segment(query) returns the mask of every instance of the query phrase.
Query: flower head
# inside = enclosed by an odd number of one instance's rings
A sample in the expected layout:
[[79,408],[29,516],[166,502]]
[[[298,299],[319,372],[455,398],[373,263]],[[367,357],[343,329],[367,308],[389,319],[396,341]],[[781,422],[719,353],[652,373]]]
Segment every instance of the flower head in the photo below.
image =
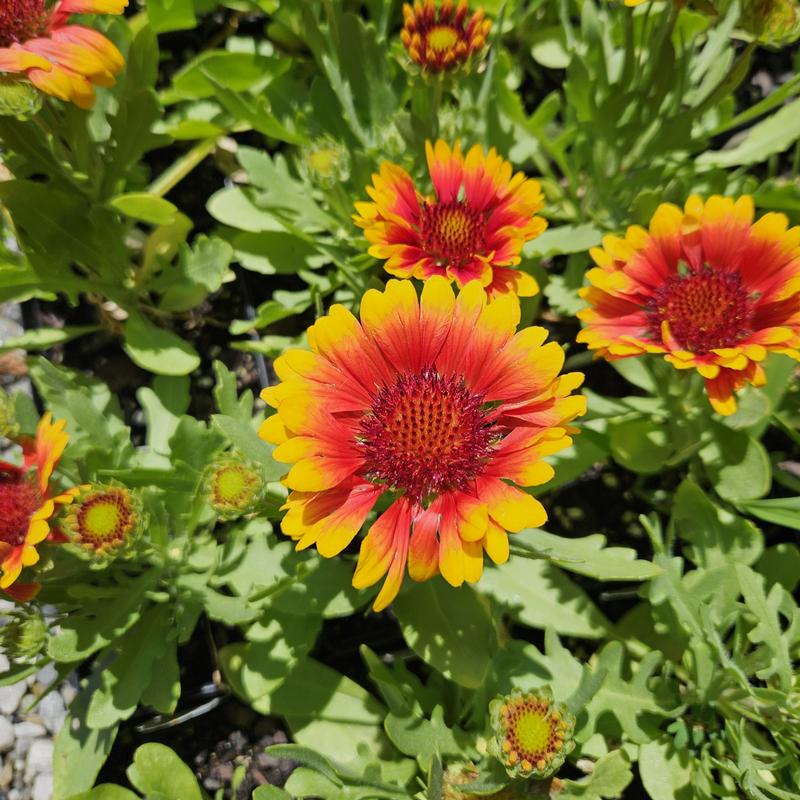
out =
[[36,547],[50,535],[49,521],[54,514],[57,506],[71,503],[74,493],[70,491],[51,498],[49,484],[53,471],[67,444],[68,437],[64,430],[65,424],[63,420],[53,423],[49,412],[39,422],[35,440],[23,440],[23,463],[21,467],[0,461],[0,588],[18,599],[29,599],[36,592],[33,584],[20,585],[12,589],[23,568],[34,564],[40,559]]
[[477,144],[463,156],[459,142],[452,150],[444,141],[426,145],[427,161],[435,195],[424,196],[417,189],[410,175],[398,165],[384,161],[367,190],[373,202],[357,202],[354,222],[365,230],[365,236],[371,244],[369,253],[379,259],[386,259],[385,270],[398,277],[426,279],[439,274],[462,285],[477,279],[491,295],[510,292],[523,296],[536,295],[538,287],[534,279],[523,271],[508,268],[520,263],[522,246],[545,230],[547,222],[536,214],[544,205],[539,183],[520,172],[512,175],[512,166],[492,149],[487,153]]
[[123,57],[115,45],[103,35],[93,29],[69,22],[72,14],[120,14],[128,4],[128,0],[57,0],[52,6],[45,0],[4,0],[0,9],[0,73],[22,73],[41,91],[86,109],[94,106],[95,86],[109,87],[114,85],[116,76],[124,65]]
[[206,482],[206,491],[210,504],[220,516],[232,519],[255,510],[262,498],[264,486],[263,475],[258,466],[236,456],[228,455],[210,467]]
[[423,69],[436,73],[457,68],[483,49],[492,23],[484,17],[483,9],[478,9],[470,18],[467,0],[460,0],[454,8],[453,0],[443,0],[437,12],[434,0],[416,1],[413,6],[407,3],[403,5],[404,26],[401,32],[401,39],[411,59]]
[[337,304],[307,331],[311,352],[290,349],[274,363],[282,382],[261,394],[278,411],[263,424],[261,436],[277,445],[275,459],[293,464],[284,480],[290,491],[281,528],[303,548],[315,545],[323,557],[335,556],[351,543],[382,494],[390,503],[363,539],[353,585],[364,589],[389,574],[373,607],[384,609],[398,593],[407,565],[412,580],[427,580],[439,572],[453,586],[480,579],[484,550],[495,563],[507,561],[509,549],[507,533],[541,525],[547,517],[540,503],[518,487],[547,483],[554,471],[542,458],[571,444],[569,422],[585,411],[585,398],[569,395],[583,380],[578,372],[559,376],[565,356],[558,343],[544,343],[548,332],[538,326],[514,333],[521,315],[516,295],[501,295],[491,303],[478,282],[467,283],[456,299],[448,281],[436,275],[425,283],[420,301],[411,281],[390,281],[384,291],[369,290],[361,301],[361,321]]
[[785,215],[770,213],[753,223],[753,202],[747,195],[735,200],[714,195],[705,204],[700,197],[691,196],[683,210],[669,203],[659,206],[647,231],[637,226],[629,228],[624,239],[608,235],[591,253],[598,266],[587,273],[591,286],[581,291],[589,306],[577,315],[588,324],[577,338],[609,360],[649,353],[661,354],[677,369],[695,369],[703,376],[711,405],[721,414],[732,414],[736,408],[734,392],[745,384],[762,385],[766,379],[760,364],[771,350],[800,358],[800,226],[789,229]]
[[135,499],[129,490],[123,487],[89,486],[81,487],[63,522],[63,530],[68,540],[95,556],[103,558],[116,556],[135,536],[141,515]]
[[547,778],[558,770],[574,747],[573,736],[575,719],[562,704],[555,703],[549,687],[543,687],[533,692],[526,692],[516,689],[509,695],[496,698],[490,704],[491,725],[494,737],[490,744],[490,750],[501,762],[510,776],[514,778]]

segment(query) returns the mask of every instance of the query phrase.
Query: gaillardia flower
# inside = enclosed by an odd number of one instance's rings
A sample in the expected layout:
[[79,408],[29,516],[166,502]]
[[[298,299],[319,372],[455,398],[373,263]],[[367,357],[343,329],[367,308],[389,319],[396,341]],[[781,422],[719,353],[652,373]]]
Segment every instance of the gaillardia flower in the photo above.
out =
[[516,688],[510,695],[495,698],[490,704],[490,720],[494,736],[489,745],[490,753],[500,760],[509,775],[514,778],[546,778],[554,774],[563,764],[567,756],[574,748],[573,734],[575,719],[562,704],[554,703],[550,687],[543,687],[533,692],[524,692]]
[[79,488],[72,504],[62,523],[63,531],[68,540],[94,556],[102,558],[114,557],[135,538],[141,515],[137,501],[126,487],[87,485]]
[[128,4],[128,0],[58,0],[52,5],[46,0],[3,0],[0,10],[0,73],[23,73],[39,90],[85,109],[92,108],[95,100],[94,86],[111,87],[124,64],[123,57],[114,44],[99,32],[79,24],[69,24],[72,14],[120,14]]
[[467,0],[460,0],[454,8],[452,0],[443,0],[437,12],[434,0],[416,1],[413,6],[407,3],[403,5],[404,26],[401,32],[401,39],[411,59],[426,71],[441,72],[457,68],[483,49],[492,23],[484,17],[483,9],[478,9],[470,18]]
[[427,279],[434,275],[444,276],[462,286],[477,279],[491,295],[509,292],[530,297],[538,292],[538,286],[533,277],[519,270],[508,268],[520,263],[522,246],[547,228],[545,219],[535,215],[543,206],[543,198],[538,181],[528,178],[521,172],[512,175],[512,166],[492,149],[487,153],[477,144],[464,157],[459,143],[452,149],[442,140],[433,145],[426,143],[427,162],[435,195],[423,196],[416,188],[410,175],[398,165],[384,161],[367,190],[373,202],[357,202],[354,220],[371,244],[369,254],[386,261],[385,270],[396,277]]
[[518,487],[547,483],[554,471],[542,458],[571,444],[569,422],[585,411],[585,398],[569,395],[582,381],[582,374],[559,375],[565,357],[559,344],[545,342],[547,332],[538,326],[514,333],[520,318],[519,300],[512,294],[501,295],[491,303],[478,282],[468,283],[456,298],[447,280],[437,275],[425,283],[420,301],[411,281],[389,281],[385,291],[369,290],[362,299],[360,322],[342,306],[335,305],[307,331],[311,351],[289,350],[274,363],[282,383],[263,392],[261,396],[278,410],[262,426],[261,436],[276,445],[275,459],[293,464],[284,480],[290,491],[281,530],[297,541],[298,550],[315,545],[322,556],[333,557],[349,545],[382,495],[388,504],[363,539],[353,583],[358,589],[373,585],[389,572],[373,608],[384,609],[396,596],[407,568],[413,580],[424,581],[439,572],[453,587],[480,579],[484,549],[494,563],[506,562],[509,552],[507,533],[541,525],[547,517],[541,503]]
[[746,384],[763,385],[765,378],[760,364],[771,350],[800,358],[800,227],[789,228],[784,215],[770,212],[753,224],[753,201],[748,195],[735,200],[714,195],[705,202],[698,196],[691,196],[682,209],[668,203],[658,207],[648,231],[638,226],[629,228],[624,239],[609,235],[590,253],[598,266],[586,273],[591,286],[581,291],[589,306],[577,315],[588,324],[577,338],[609,360],[649,353],[664,354],[665,359],[678,369],[695,369],[703,376],[711,405],[724,416],[736,411],[734,392]]
[[228,454],[210,467],[206,480],[206,493],[210,504],[219,515],[225,518],[233,519],[256,510],[263,497],[264,483],[263,474],[258,466],[232,454]]
[[65,421],[53,422],[49,412],[41,420],[38,426],[35,440],[23,440],[23,467],[0,461],[0,588],[17,599],[30,599],[39,587],[33,584],[15,584],[23,568],[34,564],[40,559],[36,547],[50,535],[49,521],[54,514],[57,506],[70,504],[75,492],[70,491],[51,497],[49,484],[53,471],[67,444],[68,436],[64,431]]

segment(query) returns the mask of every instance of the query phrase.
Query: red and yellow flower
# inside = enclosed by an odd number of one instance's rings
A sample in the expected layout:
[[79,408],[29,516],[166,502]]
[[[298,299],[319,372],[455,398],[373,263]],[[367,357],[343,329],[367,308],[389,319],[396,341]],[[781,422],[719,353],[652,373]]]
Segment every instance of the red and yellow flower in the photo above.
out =
[[536,214],[543,206],[543,198],[538,181],[528,178],[521,172],[512,175],[512,166],[492,149],[486,154],[480,145],[475,145],[464,155],[458,142],[452,150],[443,140],[434,145],[426,144],[427,163],[435,195],[424,196],[417,189],[410,175],[400,166],[384,161],[367,190],[373,202],[357,202],[354,220],[364,231],[374,257],[386,260],[385,270],[396,277],[426,279],[439,274],[462,286],[475,279],[492,295],[510,292],[530,297],[539,291],[534,277],[512,267],[520,263],[522,246],[545,230],[547,222]]
[[58,506],[69,504],[74,496],[73,490],[50,497],[50,477],[68,442],[68,436],[64,431],[65,421],[53,422],[49,412],[40,420],[35,439],[23,440],[23,463],[21,467],[0,461],[0,588],[20,601],[30,599],[38,589],[38,585],[16,583],[23,568],[34,565],[39,559],[36,546],[48,538],[50,531],[49,521],[55,513]]
[[470,18],[467,0],[460,0],[454,8],[453,0],[443,0],[437,12],[434,0],[427,0],[423,3],[418,1],[412,6],[407,3],[403,5],[404,26],[401,32],[401,39],[411,59],[423,69],[435,72],[451,70],[463,64],[484,48],[492,23],[484,17],[483,9],[479,8]]
[[712,195],[705,203],[699,196],[690,196],[683,209],[669,203],[659,206],[647,231],[637,225],[628,229],[625,238],[605,236],[602,247],[590,251],[598,266],[587,273],[591,286],[581,291],[589,306],[577,315],[588,324],[577,338],[609,360],[651,353],[661,354],[677,369],[695,369],[703,376],[710,403],[718,412],[727,416],[736,410],[735,392],[747,383],[761,386],[766,381],[761,364],[769,352],[780,352],[800,360],[800,226],[789,229],[786,216],[770,212],[754,223],[754,206],[749,195],[735,199]]
[[411,281],[390,281],[384,291],[369,290],[361,301],[360,321],[339,304],[307,330],[311,351],[289,350],[274,363],[282,383],[263,391],[262,398],[278,410],[262,426],[261,437],[277,445],[275,459],[293,464],[284,480],[290,491],[281,528],[302,549],[314,545],[325,558],[337,555],[353,541],[373,508],[382,497],[389,503],[363,539],[353,585],[365,589],[387,576],[373,608],[384,609],[397,594],[406,570],[418,582],[440,573],[453,586],[480,579],[484,551],[495,564],[505,562],[510,554],[507,533],[541,525],[547,516],[540,502],[517,486],[537,486],[551,479],[554,470],[543,458],[571,444],[569,422],[585,411],[585,398],[570,394],[583,380],[581,373],[559,374],[565,358],[558,343],[545,343],[547,332],[538,326],[515,332],[521,314],[517,296],[505,293],[491,302],[478,282],[469,282],[456,298],[448,280],[436,275],[425,283],[420,300]]
[[124,64],[123,57],[115,45],[99,32],[79,24],[69,24],[72,14],[120,14],[128,4],[128,0],[57,0],[52,6],[45,0],[4,0],[0,9],[0,73],[24,74],[39,90],[85,109],[92,108],[95,100],[95,86],[111,87]]

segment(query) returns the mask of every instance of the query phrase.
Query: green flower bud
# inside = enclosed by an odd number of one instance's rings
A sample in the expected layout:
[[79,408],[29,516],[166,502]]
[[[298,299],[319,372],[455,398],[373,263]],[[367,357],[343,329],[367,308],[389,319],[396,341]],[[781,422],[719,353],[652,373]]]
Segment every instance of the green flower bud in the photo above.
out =
[[742,26],[762,43],[779,47],[789,44],[800,38],[800,4],[795,0],[744,0],[741,21]]
[[43,650],[48,639],[49,631],[47,623],[38,611],[30,612],[16,609],[0,628],[0,649],[13,661],[17,662],[34,660]]
[[511,778],[546,778],[554,774],[563,764],[567,756],[574,748],[573,738],[575,719],[562,704],[555,703],[549,687],[543,687],[533,692],[524,692],[516,688],[510,695],[497,697],[490,704],[489,709],[493,737],[489,742],[489,752],[502,763]]
[[256,511],[263,499],[265,484],[262,471],[257,465],[237,456],[228,454],[213,465],[208,472],[206,480],[206,493],[209,503],[221,517],[232,519]]
[[336,184],[347,180],[350,174],[350,158],[348,150],[338,142],[329,137],[324,137],[314,142],[302,151],[302,169],[310,182],[323,188],[329,188]]
[[40,109],[42,105],[42,95],[36,87],[26,79],[7,75],[0,75],[0,116],[9,116],[25,118],[35,115]]

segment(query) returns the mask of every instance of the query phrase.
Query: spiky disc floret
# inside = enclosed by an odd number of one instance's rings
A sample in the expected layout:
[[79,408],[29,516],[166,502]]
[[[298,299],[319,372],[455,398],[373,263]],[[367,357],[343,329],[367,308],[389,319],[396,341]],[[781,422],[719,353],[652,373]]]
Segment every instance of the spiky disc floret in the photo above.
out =
[[574,747],[573,737],[575,718],[564,705],[554,702],[550,687],[542,687],[532,692],[523,692],[516,688],[508,695],[496,697],[490,704],[490,716],[493,738],[490,742],[490,751],[503,765],[512,778],[547,778],[558,770]]

